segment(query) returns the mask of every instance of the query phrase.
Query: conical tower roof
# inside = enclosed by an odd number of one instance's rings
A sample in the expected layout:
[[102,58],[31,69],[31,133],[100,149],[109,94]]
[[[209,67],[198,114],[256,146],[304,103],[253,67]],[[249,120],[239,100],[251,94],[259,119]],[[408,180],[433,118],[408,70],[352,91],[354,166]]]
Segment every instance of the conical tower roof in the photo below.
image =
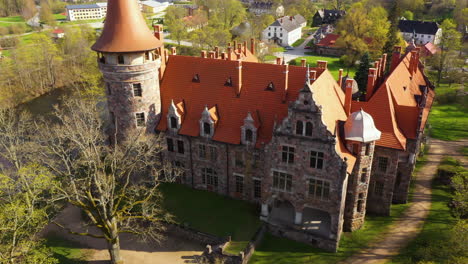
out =
[[381,132],[375,126],[372,116],[365,112],[361,109],[360,111],[353,112],[348,118],[345,123],[344,127],[345,131],[345,139],[367,143],[368,142],[379,140],[381,136]]
[[93,51],[106,52],[135,52],[153,50],[163,45],[163,43],[154,36],[148,27],[140,11],[136,0],[108,0],[107,13],[103,32],[97,41],[92,47]]

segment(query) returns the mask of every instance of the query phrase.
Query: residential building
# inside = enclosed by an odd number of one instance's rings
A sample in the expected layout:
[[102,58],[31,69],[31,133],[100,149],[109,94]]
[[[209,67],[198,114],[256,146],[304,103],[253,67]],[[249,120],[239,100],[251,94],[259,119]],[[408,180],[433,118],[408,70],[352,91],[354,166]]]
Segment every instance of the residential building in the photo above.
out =
[[312,26],[320,26],[324,24],[334,24],[342,17],[347,13],[343,10],[338,10],[320,9],[314,14],[313,19]]
[[345,50],[341,48],[336,46],[336,40],[341,36],[337,34],[327,34],[324,38],[319,41],[315,46],[315,52],[320,55],[337,56],[341,56],[345,54]]
[[278,17],[284,16],[284,8],[281,4],[276,6],[273,2],[267,1],[252,1],[249,6],[248,11],[258,16],[265,14],[269,14]]
[[102,35],[91,48],[98,53],[98,65],[104,76],[109,110],[112,119],[110,133],[124,139],[129,131],[136,130],[159,134],[165,138],[165,149],[161,159],[182,170],[177,181],[195,188],[214,192],[261,205],[260,216],[272,234],[300,241],[332,251],[337,250],[343,230],[353,231],[362,227],[367,211],[388,216],[392,202],[406,202],[412,172],[434,96],[434,88],[424,74],[417,49],[403,55],[397,46],[391,58],[390,73],[386,75],[387,54],[378,60],[369,71],[367,91],[364,101],[354,101],[355,82],[348,78],[343,86],[343,76],[336,80],[328,70],[326,61],[319,61],[315,67],[309,69],[303,59],[301,66],[282,65],[280,58],[276,64],[259,63],[255,56],[255,41],[231,44],[224,50],[202,51],[199,57],[177,55],[177,49],[165,50],[161,25],[155,25],[153,34],[148,28],[135,2],[124,0],[109,1],[109,9]]
[[65,33],[63,29],[56,29],[52,31],[52,37],[56,39],[64,38],[65,34]]
[[142,8],[142,11],[148,13],[155,13],[164,12],[170,4],[169,2],[161,2],[149,0],[150,1],[141,1],[140,4]]
[[269,26],[262,32],[262,40],[272,42],[282,46],[289,46],[291,45],[302,37],[302,28],[306,26],[306,20],[300,15],[296,15],[294,16],[286,16],[279,18]]
[[98,3],[94,4],[71,5],[66,5],[67,20],[71,21],[82,20],[101,19],[105,17],[107,13],[107,3]]
[[429,42],[436,45],[440,42],[440,38],[442,33],[442,30],[436,22],[425,21],[405,20],[400,20],[398,26],[403,38],[410,43],[414,40],[415,45],[423,45]]

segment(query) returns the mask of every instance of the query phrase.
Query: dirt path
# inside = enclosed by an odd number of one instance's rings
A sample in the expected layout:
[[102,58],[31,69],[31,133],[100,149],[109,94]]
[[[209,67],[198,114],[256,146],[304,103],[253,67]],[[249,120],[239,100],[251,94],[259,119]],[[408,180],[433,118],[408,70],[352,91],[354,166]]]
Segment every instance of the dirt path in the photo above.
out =
[[415,238],[419,233],[430,210],[431,202],[431,182],[436,172],[437,167],[443,156],[452,156],[462,161],[464,167],[468,167],[468,160],[459,153],[461,146],[468,146],[468,140],[456,141],[449,142],[433,139],[432,138],[429,152],[427,156],[428,161],[418,174],[415,183],[415,189],[412,203],[401,218],[397,219],[388,232],[377,242],[372,246],[340,263],[347,264],[362,264],[360,263],[371,264],[384,263],[392,259],[392,257],[398,254],[400,249],[406,246],[408,242]]
[[[195,263],[194,257],[202,254],[204,245],[182,239],[176,236],[169,235],[162,243],[141,242],[131,235],[125,234],[121,234],[121,254],[126,264],[172,264]],[[65,239],[76,242],[82,246],[82,250],[85,250],[86,260],[91,264],[102,264],[109,263],[109,254],[105,243],[103,239],[97,239],[89,237],[73,235],[67,232],[53,224],[49,224],[42,233],[42,236],[52,233]],[[59,215],[55,220],[59,223],[70,228],[74,231],[85,232],[90,232],[96,234],[100,233],[94,228],[85,229],[80,227],[81,215],[79,209],[68,205]]]

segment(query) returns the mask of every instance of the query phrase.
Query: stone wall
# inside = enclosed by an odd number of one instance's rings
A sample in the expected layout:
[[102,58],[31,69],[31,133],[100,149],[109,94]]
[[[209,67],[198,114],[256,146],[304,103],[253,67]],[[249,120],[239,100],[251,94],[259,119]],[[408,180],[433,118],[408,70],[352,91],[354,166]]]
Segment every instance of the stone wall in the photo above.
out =
[[198,242],[202,244],[209,245],[217,245],[225,243],[231,239],[229,238],[225,238],[206,233],[187,227],[181,225],[173,224],[165,224],[166,229],[165,232],[167,233],[174,234],[185,239]]

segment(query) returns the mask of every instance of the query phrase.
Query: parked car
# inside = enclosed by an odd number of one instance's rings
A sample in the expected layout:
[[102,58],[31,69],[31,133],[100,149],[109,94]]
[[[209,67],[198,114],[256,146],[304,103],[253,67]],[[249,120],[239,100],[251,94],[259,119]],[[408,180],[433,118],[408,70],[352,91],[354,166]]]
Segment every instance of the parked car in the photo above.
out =
[[291,46],[286,46],[285,49],[288,50],[293,50],[295,49]]
[[309,46],[305,46],[304,49],[311,49],[311,47]]

